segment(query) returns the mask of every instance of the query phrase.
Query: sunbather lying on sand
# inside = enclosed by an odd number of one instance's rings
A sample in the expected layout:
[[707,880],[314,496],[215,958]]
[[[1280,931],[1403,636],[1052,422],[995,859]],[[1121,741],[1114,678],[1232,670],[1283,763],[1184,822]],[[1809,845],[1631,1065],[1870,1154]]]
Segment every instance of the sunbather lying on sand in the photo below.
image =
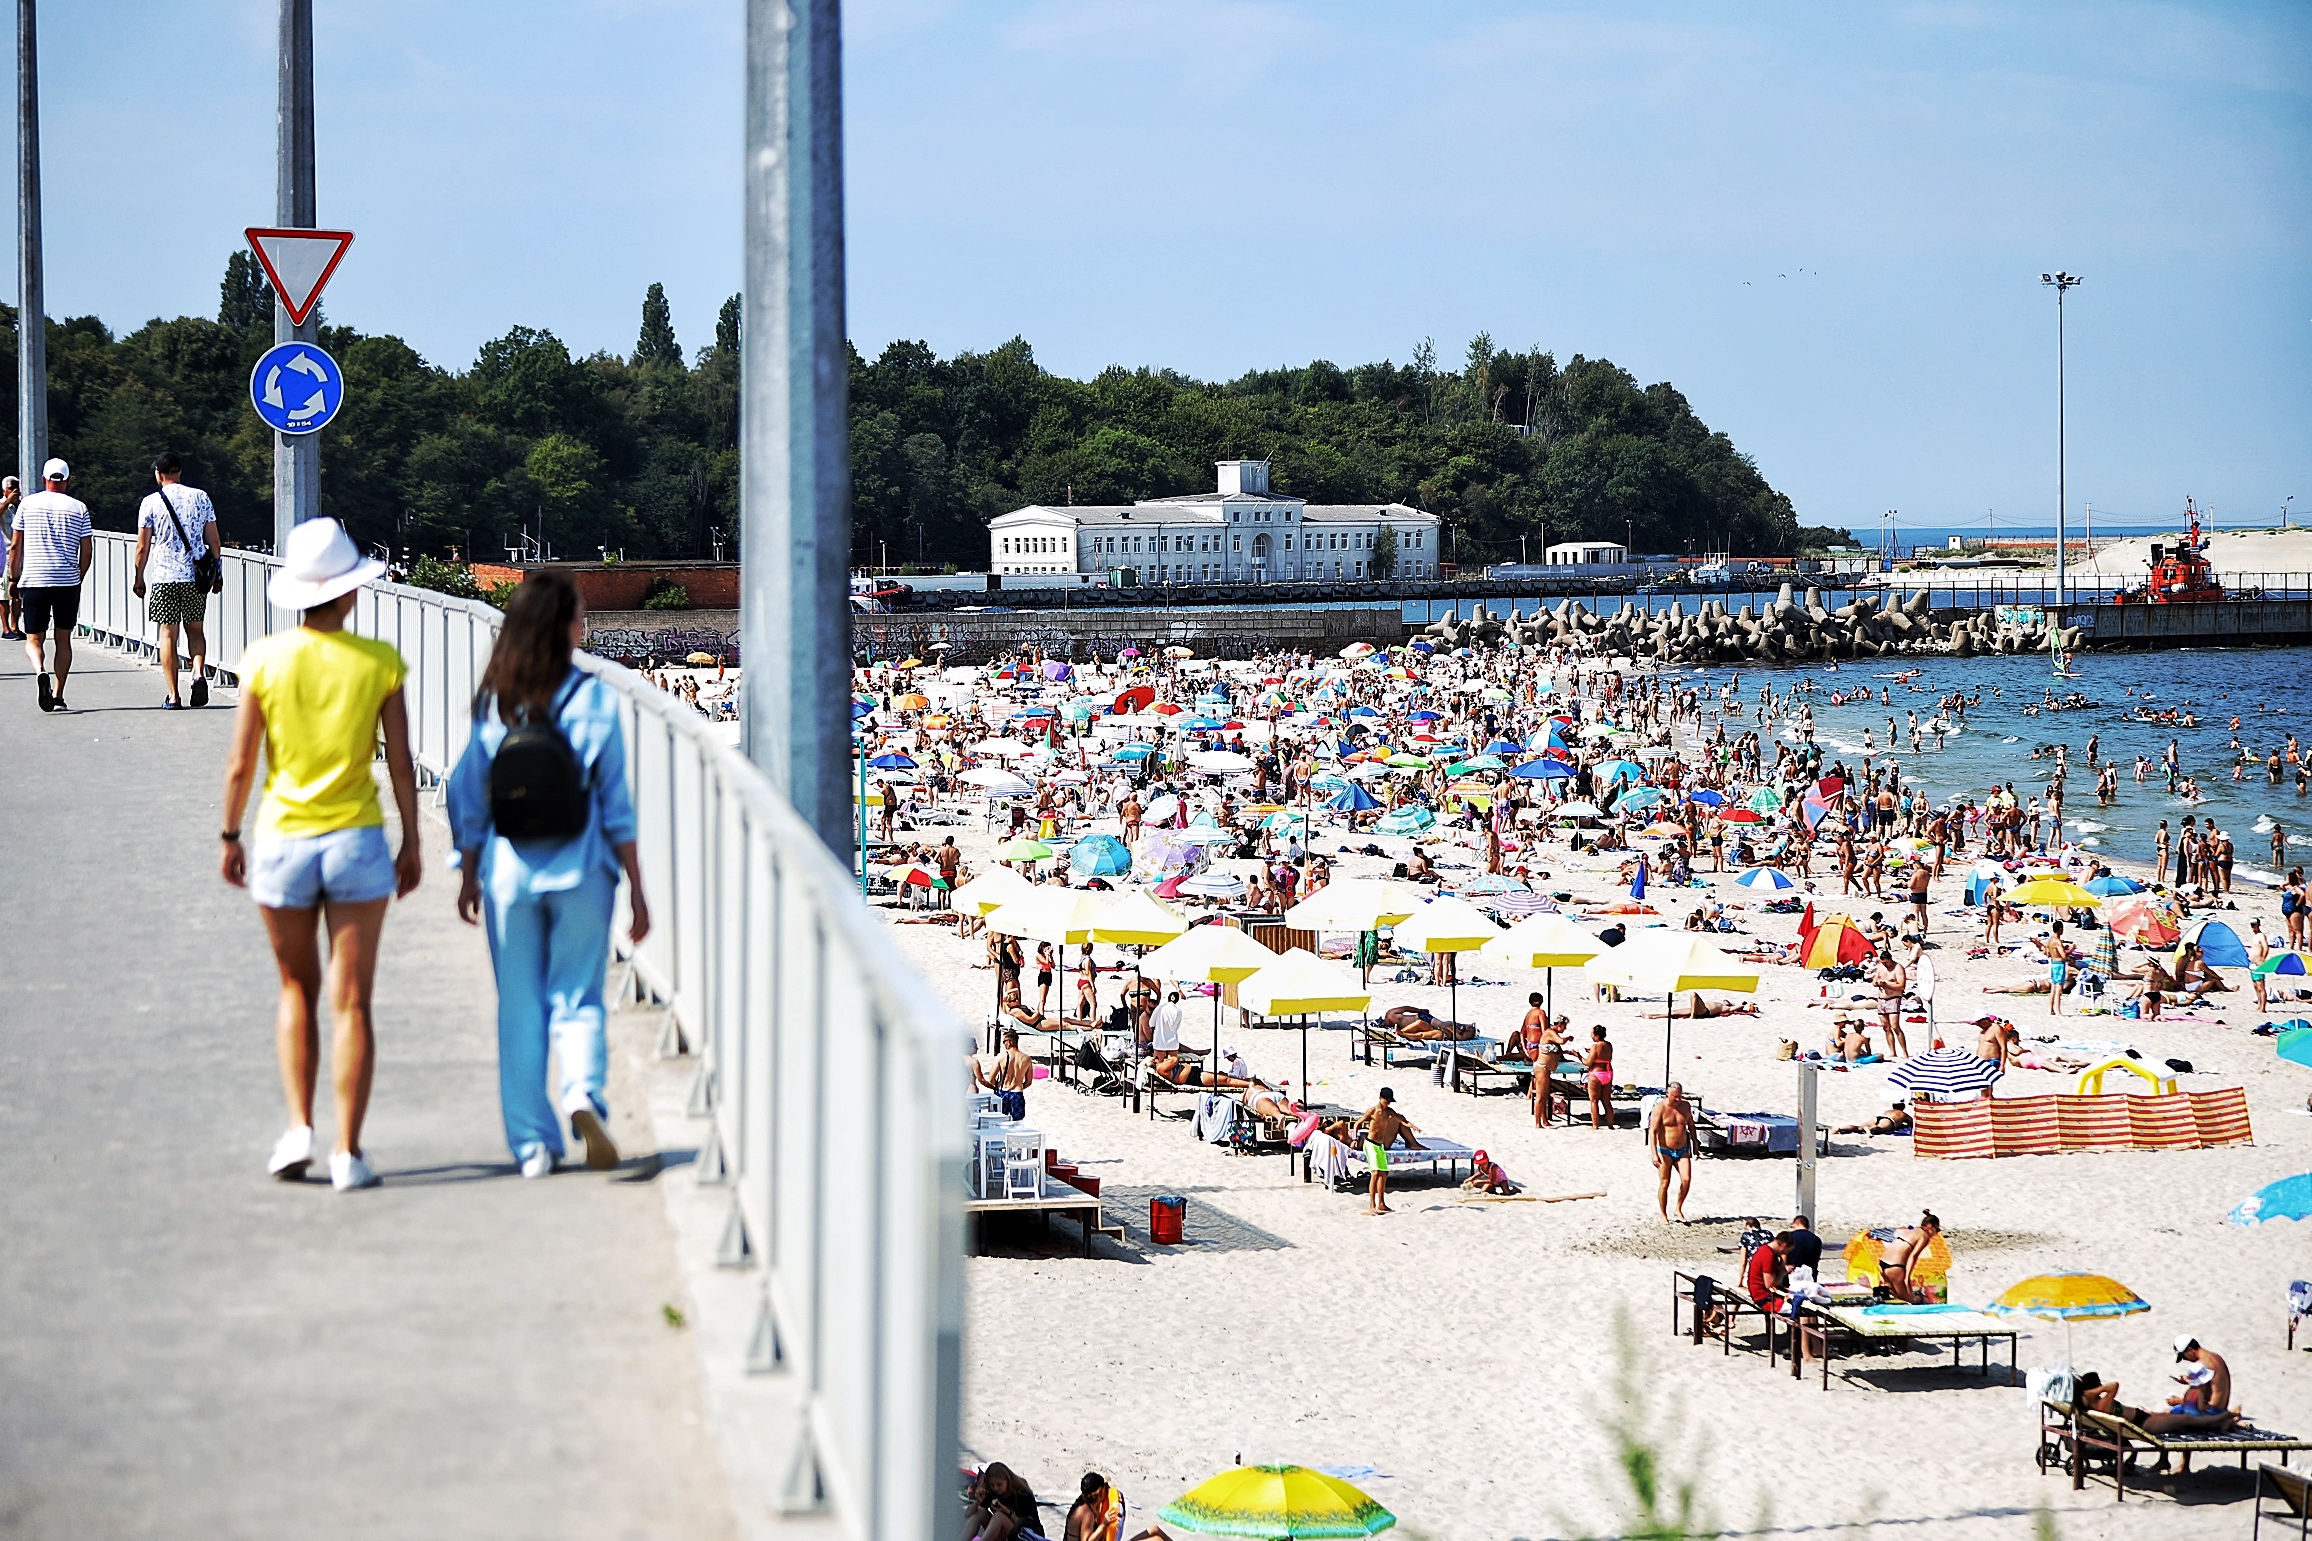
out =
[[2050,989],[2050,979],[2042,977],[2023,980],[2007,986],[1982,986],[1983,993],[1996,993],[2021,996],[2048,994]]
[[1437,1020],[1427,1008],[1407,1004],[1395,1007],[1376,1018],[1377,1024],[1389,1029],[1407,1041],[1466,1041],[1478,1035],[1475,1025]]
[[1893,1104],[1889,1112],[1876,1115],[1867,1126],[1859,1124],[1838,1127],[1834,1132],[1843,1134],[1854,1133],[1869,1135],[1889,1134],[1911,1129],[1912,1119],[1903,1102],[1898,1101]]
[[1732,1016],[1754,1016],[1758,1014],[1758,1006],[1753,1002],[1708,1001],[1698,991],[1690,994],[1690,1016],[1696,1020]]

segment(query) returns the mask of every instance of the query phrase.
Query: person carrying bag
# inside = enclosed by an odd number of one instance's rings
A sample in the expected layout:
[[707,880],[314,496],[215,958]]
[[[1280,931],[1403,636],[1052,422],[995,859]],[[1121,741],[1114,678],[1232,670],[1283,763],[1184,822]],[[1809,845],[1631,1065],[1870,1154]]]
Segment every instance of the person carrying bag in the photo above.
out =
[[[584,604],[566,576],[533,572],[515,593],[475,699],[473,735],[448,781],[447,809],[462,868],[459,917],[485,926],[497,979],[501,1098],[508,1145],[525,1178],[553,1173],[565,1150],[557,1104],[594,1170],[610,1170],[620,1159],[607,1128],[605,987],[614,904],[622,872],[628,883],[629,935],[638,945],[651,927],[636,847],[636,819],[627,784],[626,749],[615,693],[573,664],[572,654],[584,634]],[[558,1096],[550,1101],[546,1086],[549,1042],[559,1060]]]

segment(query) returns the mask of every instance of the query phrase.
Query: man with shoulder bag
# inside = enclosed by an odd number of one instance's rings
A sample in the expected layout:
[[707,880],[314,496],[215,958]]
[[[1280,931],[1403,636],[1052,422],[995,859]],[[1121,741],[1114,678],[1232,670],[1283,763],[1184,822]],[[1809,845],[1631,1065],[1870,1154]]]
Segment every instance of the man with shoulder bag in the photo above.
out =
[[204,490],[183,485],[181,459],[166,451],[152,463],[158,490],[144,499],[139,511],[134,594],[147,598],[149,618],[161,629],[161,662],[166,682],[165,710],[181,707],[178,678],[178,632],[184,630],[191,664],[191,706],[207,705],[205,618],[209,594],[222,592],[221,551],[214,507]]

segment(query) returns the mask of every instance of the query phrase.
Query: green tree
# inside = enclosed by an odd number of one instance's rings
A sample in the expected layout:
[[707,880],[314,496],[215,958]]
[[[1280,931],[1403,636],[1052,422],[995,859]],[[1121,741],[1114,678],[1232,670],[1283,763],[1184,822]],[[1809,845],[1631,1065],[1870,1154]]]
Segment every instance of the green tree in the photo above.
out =
[[253,253],[237,250],[230,254],[221,287],[221,300],[217,321],[221,326],[244,337],[262,337],[270,343],[274,329],[275,295]]
[[661,283],[654,282],[649,285],[643,302],[640,330],[633,362],[638,369],[660,366],[678,369],[684,367],[683,351],[678,343],[672,323],[670,307]]
[[1394,576],[1398,563],[1398,540],[1395,526],[1383,525],[1376,537],[1367,564],[1371,577],[1384,580]]
[[741,297],[735,293],[725,301],[718,314],[715,335],[715,346],[718,351],[729,355],[735,360],[740,350],[742,331],[741,325],[742,307]]

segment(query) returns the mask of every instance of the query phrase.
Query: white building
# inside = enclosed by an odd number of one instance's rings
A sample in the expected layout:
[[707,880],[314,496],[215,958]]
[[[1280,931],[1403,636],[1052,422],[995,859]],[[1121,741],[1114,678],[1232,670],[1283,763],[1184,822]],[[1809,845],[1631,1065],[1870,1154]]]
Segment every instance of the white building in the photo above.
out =
[[1627,565],[1629,561],[1628,549],[1623,545],[1609,542],[1564,542],[1547,546],[1544,560],[1548,565],[1611,566]]
[[1141,583],[1249,582],[1364,578],[1382,530],[1395,531],[1397,578],[1431,578],[1437,576],[1439,527],[1437,516],[1400,504],[1315,505],[1270,490],[1268,461],[1219,461],[1217,492],[1104,506],[1030,506],[991,520],[991,573],[1099,573],[1116,568],[1136,569]]

